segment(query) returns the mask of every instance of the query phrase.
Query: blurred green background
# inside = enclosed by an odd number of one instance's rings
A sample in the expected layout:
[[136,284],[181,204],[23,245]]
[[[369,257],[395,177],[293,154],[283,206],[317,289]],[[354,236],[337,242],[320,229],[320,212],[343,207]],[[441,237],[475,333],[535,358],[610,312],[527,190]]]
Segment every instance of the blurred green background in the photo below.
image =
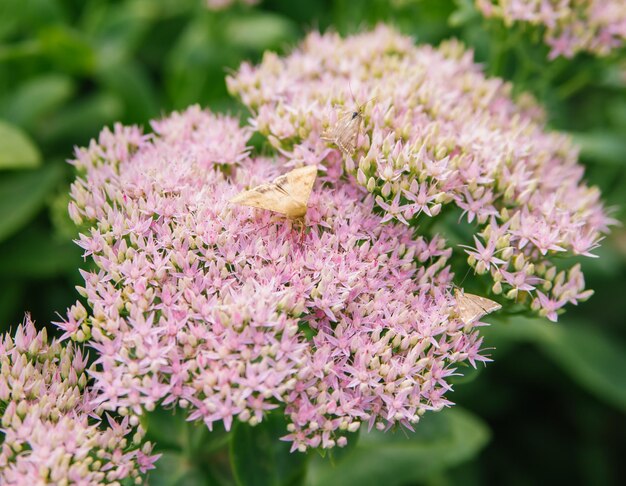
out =
[[[626,56],[623,50],[601,59],[582,54],[571,60],[548,61],[539,30],[523,26],[506,29],[499,21],[480,18],[469,0],[335,0],[313,1],[267,0],[254,7],[237,5],[221,12],[208,11],[201,0],[0,0],[0,323],[2,332],[16,325],[28,310],[40,325],[54,321],[78,298],[73,286],[80,283],[79,267],[85,264],[72,240],[77,234],[66,213],[72,169],[65,161],[72,157],[73,147],[87,144],[105,126],[117,121],[147,125],[148,120],[193,103],[246,116],[239,104],[226,94],[224,76],[244,60],[257,61],[266,48],[287,53],[310,29],[332,29],[346,35],[387,20],[420,42],[435,44],[453,35],[474,48],[487,73],[512,80],[516,92],[531,91],[547,109],[550,127],[570,132],[581,145],[581,159],[587,166],[587,180],[601,187],[607,205],[616,207],[614,216],[623,221],[626,204]],[[597,291],[589,302],[569,310],[556,325],[535,319],[497,320],[484,332],[495,362],[461,379],[450,398],[461,406],[457,411],[424,421],[405,456],[384,441],[369,444],[366,437],[345,467],[329,473],[327,461],[313,470],[313,484],[376,484],[383,476],[387,484],[619,484],[625,476],[626,402],[626,230],[618,226],[597,252],[600,258],[582,262],[589,286]],[[186,430],[160,440],[159,450],[168,452],[150,483],[157,484],[210,484],[221,481],[223,435],[175,424]],[[376,477],[376,464],[392,462],[394,473]],[[235,436],[243,444],[257,439],[246,430]],[[353,472],[366,462],[375,465],[359,478]],[[170,419],[153,415],[150,420],[164,423]],[[184,471],[172,460],[184,457]],[[440,420],[451,433],[441,435]]]

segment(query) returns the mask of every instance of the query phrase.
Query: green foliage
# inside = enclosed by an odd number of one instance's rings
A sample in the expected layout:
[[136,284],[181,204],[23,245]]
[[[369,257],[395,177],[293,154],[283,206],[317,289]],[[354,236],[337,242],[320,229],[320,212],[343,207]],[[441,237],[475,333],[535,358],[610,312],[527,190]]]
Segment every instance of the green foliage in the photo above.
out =
[[[622,220],[626,199],[626,59],[623,50],[601,59],[585,55],[550,62],[538,31],[522,25],[507,29],[497,20],[483,20],[469,0],[327,0],[312,2],[268,0],[253,8],[240,5],[218,13],[205,10],[203,0],[4,0],[0,2],[0,300],[1,330],[16,324],[29,309],[38,323],[50,322],[78,297],[74,289],[83,260],[72,241],[78,231],[68,223],[66,207],[71,168],[61,161],[72,157],[73,146],[86,144],[104,127],[117,121],[147,125],[150,119],[196,102],[224,112],[241,110],[225,91],[224,75],[245,60],[257,61],[265,49],[288,51],[309,28],[334,29],[343,35],[384,21],[393,23],[420,42],[436,43],[454,35],[470,45],[487,72],[513,81],[515,93],[530,91],[547,109],[548,122],[553,128],[571,132],[580,145],[589,180],[600,187],[607,202],[618,207],[615,217]],[[495,320],[485,334],[495,362],[458,380],[450,398],[472,412],[457,408],[426,416],[413,433],[361,433],[359,440],[324,457],[288,452],[289,444],[277,440],[285,429],[276,415],[256,427],[236,423],[232,433],[185,422],[183,412],[157,411],[144,416],[144,425],[163,456],[150,476],[150,485],[241,484],[419,484],[617,482],[624,474],[619,453],[626,430],[626,329],[624,325],[626,284],[626,231],[618,227],[597,252],[602,258],[583,264],[590,288],[597,289],[593,298],[556,325],[518,316]],[[431,229],[449,234],[451,243],[464,230],[453,213],[436,221]],[[470,275],[467,288],[481,286]]]
[[40,169],[31,171],[27,171],[4,175],[0,183],[0,242],[18,231],[34,217],[44,204],[46,199],[59,180],[62,173],[61,167],[57,164],[48,164]]
[[41,155],[38,149],[23,131],[16,127],[0,120],[0,145],[3,149],[0,153],[0,169],[18,169],[38,167],[41,163]]
[[157,463],[157,469],[150,474],[150,484],[161,486],[178,486],[214,484],[232,484],[228,460],[228,445],[231,440],[231,436],[225,432],[221,426],[216,426],[213,431],[209,431],[203,423],[190,423],[185,420],[185,411],[178,409],[174,411],[158,409],[153,412],[144,414],[141,425],[147,430],[147,439],[158,444],[159,450],[163,455]]
[[236,483],[241,486],[284,486],[300,484],[305,475],[306,455],[297,453],[292,455],[289,451],[291,444],[280,440],[285,434],[287,424],[284,415],[271,414],[262,423],[254,427],[239,422],[235,427],[230,449],[231,460]]
[[623,371],[626,370],[626,347],[620,343],[611,340],[602,332],[586,323],[580,323],[567,318],[563,318],[563,324],[555,325],[544,319],[516,317],[507,321],[497,322],[485,332],[486,339],[498,349],[502,341],[505,347],[509,343],[529,342],[537,346],[581,387],[590,393],[595,394],[597,398],[626,412],[626,376]]
[[488,427],[479,419],[471,414],[457,407],[434,414],[426,414],[415,429],[415,433],[400,431],[385,433],[375,431],[368,433],[362,433],[359,443],[335,463],[320,459],[312,463],[307,484],[311,486],[321,486],[327,484],[342,484],[377,485],[384,484],[390,486],[410,484],[427,479],[440,472],[476,456],[487,443],[490,435]]

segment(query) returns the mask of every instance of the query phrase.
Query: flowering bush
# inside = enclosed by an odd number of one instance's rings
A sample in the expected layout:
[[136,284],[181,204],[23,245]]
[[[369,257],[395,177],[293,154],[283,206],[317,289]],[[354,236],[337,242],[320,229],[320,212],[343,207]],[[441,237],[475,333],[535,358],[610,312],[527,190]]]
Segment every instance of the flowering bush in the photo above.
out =
[[477,7],[487,17],[501,17],[508,26],[516,22],[526,22],[544,27],[544,40],[551,49],[549,58],[555,58],[559,56],[571,57],[580,51],[587,51],[600,55],[607,55],[614,49],[622,47],[626,39],[626,4],[620,0],[567,0],[563,1],[547,0],[476,0]]
[[0,340],[0,409],[2,413],[2,430],[3,440],[0,452],[0,483],[9,485],[38,484],[119,484],[128,477],[141,481],[139,474],[151,469],[158,456],[150,455],[152,447],[148,441],[142,445],[143,429],[131,426],[128,416],[119,422],[108,416],[105,429],[97,420],[98,410],[93,403],[94,394],[89,388],[86,368],[87,360],[79,348],[71,343],[64,346],[57,340],[48,342],[45,330],[38,333],[28,316],[25,323],[17,328],[14,337],[6,335]]
[[578,264],[560,272],[554,258],[561,255],[590,255],[610,223],[599,200],[599,191],[582,183],[583,167],[577,163],[577,151],[567,136],[546,130],[542,111],[526,94],[516,104],[510,97],[511,86],[496,78],[486,78],[465,48],[456,41],[444,42],[438,50],[429,46],[415,47],[412,40],[382,25],[374,31],[345,39],[333,34],[311,34],[297,51],[283,59],[268,53],[257,68],[245,63],[236,75],[227,79],[229,87],[253,112],[252,124],[278,149],[297,160],[313,164],[327,156],[336,161],[338,152],[330,154],[320,136],[326,126],[334,124],[339,108],[349,109],[371,98],[375,99],[364,106],[364,128],[356,154],[346,160],[346,170],[375,197],[378,208],[384,213],[383,222],[393,219],[418,228],[425,218],[434,218],[453,205],[461,209],[467,221],[478,225],[473,240],[467,242],[468,261],[478,274],[491,274],[493,292],[528,305],[554,321],[562,306],[586,299],[592,292],[584,289],[584,279]]

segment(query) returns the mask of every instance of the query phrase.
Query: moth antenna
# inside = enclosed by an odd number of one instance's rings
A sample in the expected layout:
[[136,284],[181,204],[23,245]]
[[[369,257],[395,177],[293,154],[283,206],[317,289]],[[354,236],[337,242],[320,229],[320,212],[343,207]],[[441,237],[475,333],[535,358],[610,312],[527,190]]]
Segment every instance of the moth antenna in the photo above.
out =
[[350,93],[352,98],[352,100],[354,104],[358,105],[358,104],[351,88],[351,84],[350,80],[348,80]]
[[371,98],[361,105],[363,107],[377,99],[377,96],[375,96]]
[[462,285],[465,280],[467,277],[471,269],[471,266],[467,271],[465,275],[461,281],[459,285]]

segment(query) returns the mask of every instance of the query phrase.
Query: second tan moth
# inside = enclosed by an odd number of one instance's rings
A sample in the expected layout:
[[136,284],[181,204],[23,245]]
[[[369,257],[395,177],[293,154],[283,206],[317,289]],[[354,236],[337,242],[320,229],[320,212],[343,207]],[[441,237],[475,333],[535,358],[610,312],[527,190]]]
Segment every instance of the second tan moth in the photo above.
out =
[[360,105],[357,104],[355,109],[344,112],[337,121],[334,126],[328,128],[321,136],[322,140],[332,143],[337,146],[344,155],[351,156],[354,154],[364,117],[363,108],[370,102],[374,100],[373,98]]
[[498,303],[492,300],[473,294],[467,293],[459,289],[454,289],[454,295],[456,300],[460,318],[467,325],[488,314],[500,309],[502,306]]
[[317,166],[308,166],[294,169],[278,177],[271,182],[265,183],[243,192],[230,199],[231,203],[269,210],[278,213],[283,214],[292,219],[302,218],[306,215],[308,202],[317,174]]

